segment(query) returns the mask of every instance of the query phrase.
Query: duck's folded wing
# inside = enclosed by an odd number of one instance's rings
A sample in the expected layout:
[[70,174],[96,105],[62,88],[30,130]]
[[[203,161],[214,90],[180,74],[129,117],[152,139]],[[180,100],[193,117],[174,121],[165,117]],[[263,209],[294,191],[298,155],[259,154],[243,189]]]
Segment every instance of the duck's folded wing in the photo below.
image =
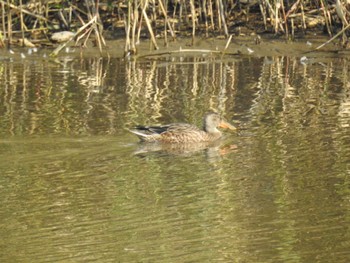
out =
[[195,132],[201,131],[199,128],[191,124],[183,123],[172,123],[174,124],[169,124],[166,131],[173,132],[179,132],[184,133],[188,132],[197,131]]
[[143,133],[150,134],[160,134],[168,130],[168,129],[170,125],[156,126],[139,126],[141,125],[137,126],[136,125],[135,130],[136,130]]

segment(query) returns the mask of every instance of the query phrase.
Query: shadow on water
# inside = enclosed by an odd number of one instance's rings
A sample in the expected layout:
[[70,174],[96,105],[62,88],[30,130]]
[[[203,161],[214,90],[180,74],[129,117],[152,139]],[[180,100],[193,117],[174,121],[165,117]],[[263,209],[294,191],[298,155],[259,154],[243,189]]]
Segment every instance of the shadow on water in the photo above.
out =
[[[347,262],[350,255],[348,249],[350,238],[348,231],[349,220],[350,106],[349,66],[347,58],[319,59],[315,63],[303,64],[298,57],[240,58],[222,60],[210,56],[149,59],[130,61],[112,58],[80,58],[62,57],[57,61],[45,60],[40,54],[31,60],[0,60],[0,195],[1,201],[0,218],[0,259],[4,262],[84,262],[88,261],[109,262],[213,262]],[[138,124],[159,124],[173,122],[188,122],[200,126],[203,114],[211,109],[217,110],[228,120],[241,128],[237,134],[228,134],[224,140],[212,145],[181,146],[149,144],[141,144],[125,129]]]

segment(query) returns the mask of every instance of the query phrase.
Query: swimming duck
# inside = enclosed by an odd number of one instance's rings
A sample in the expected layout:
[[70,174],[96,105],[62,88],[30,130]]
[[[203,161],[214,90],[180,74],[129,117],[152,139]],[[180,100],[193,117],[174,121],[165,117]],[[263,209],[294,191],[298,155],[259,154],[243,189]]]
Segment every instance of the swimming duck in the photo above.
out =
[[212,142],[220,138],[222,135],[221,131],[217,128],[224,128],[232,130],[236,130],[236,128],[221,118],[219,114],[215,113],[209,113],[204,116],[203,129],[199,129],[199,128],[193,125],[185,123],[174,123],[166,125],[158,126],[138,126],[131,130],[130,131],[139,137],[141,141],[146,142],[176,143],[189,143],[208,142]]

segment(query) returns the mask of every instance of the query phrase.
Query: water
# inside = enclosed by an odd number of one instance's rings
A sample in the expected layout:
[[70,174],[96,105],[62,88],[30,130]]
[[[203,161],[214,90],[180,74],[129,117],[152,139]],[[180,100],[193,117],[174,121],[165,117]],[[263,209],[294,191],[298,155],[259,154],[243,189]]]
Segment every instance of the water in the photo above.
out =
[[[299,57],[240,58],[180,57],[126,61],[114,58],[76,57],[64,56],[55,61],[43,58],[40,52],[31,59],[10,58],[0,60],[0,203],[0,262],[350,262],[350,235],[348,230],[350,210],[349,178],[350,174],[350,102],[349,63],[347,58],[318,59],[312,63],[302,64]],[[182,121],[201,125],[201,118],[210,108],[219,111],[226,119],[240,128],[238,133],[228,134],[224,140],[210,147],[201,145],[196,147],[176,146],[142,145],[126,130],[136,124],[156,124]]]

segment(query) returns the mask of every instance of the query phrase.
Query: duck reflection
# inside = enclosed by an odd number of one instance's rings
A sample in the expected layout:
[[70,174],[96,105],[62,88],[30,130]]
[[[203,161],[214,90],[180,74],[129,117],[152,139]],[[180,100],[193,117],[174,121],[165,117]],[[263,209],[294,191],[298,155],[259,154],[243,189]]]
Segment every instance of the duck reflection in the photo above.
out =
[[134,154],[142,157],[148,155],[152,153],[156,153],[161,155],[176,156],[181,156],[186,157],[198,154],[204,153],[206,157],[210,160],[217,160],[226,155],[233,152],[237,150],[237,145],[232,142],[227,140],[217,140],[213,142],[187,143],[178,143],[168,144],[156,142],[154,143],[145,143],[141,142],[138,144],[138,148],[134,151]]

